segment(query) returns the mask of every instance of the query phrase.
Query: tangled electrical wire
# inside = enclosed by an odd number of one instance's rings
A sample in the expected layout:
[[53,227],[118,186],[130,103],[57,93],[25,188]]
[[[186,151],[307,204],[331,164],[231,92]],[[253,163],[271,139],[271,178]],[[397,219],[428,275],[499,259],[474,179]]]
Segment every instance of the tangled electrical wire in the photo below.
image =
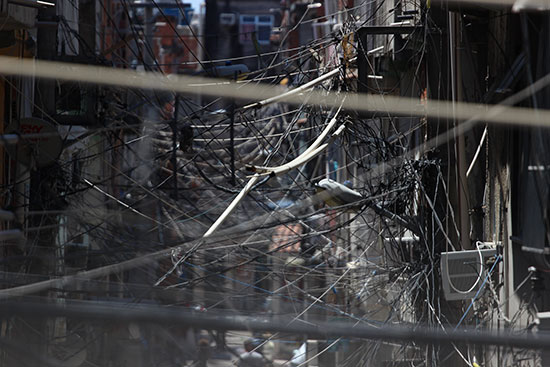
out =
[[[33,172],[19,165],[12,166],[8,184],[3,189],[6,207],[23,215],[19,226],[26,231],[28,242],[4,247],[4,289],[23,287],[18,296],[29,296],[24,286],[43,284],[41,299],[94,301],[103,308],[110,304],[130,308],[143,302],[197,312],[238,316],[253,314],[273,320],[311,324],[342,320],[377,327],[399,323],[440,327],[448,324],[440,303],[442,296],[438,284],[440,254],[459,233],[454,218],[443,220],[440,213],[453,211],[441,162],[427,154],[412,156],[407,154],[421,144],[426,126],[426,118],[375,113],[371,117],[318,104],[273,102],[254,106],[232,98],[199,99],[174,93],[107,87],[96,90],[104,127],[67,132],[63,139],[67,148],[54,166]],[[27,327],[50,332],[41,336],[59,361],[64,353],[97,364],[118,360],[112,348],[104,354],[105,335],[122,335],[144,350],[151,365],[179,365],[198,358],[197,346],[203,338],[220,349],[229,348],[231,333],[131,324],[95,325],[76,319],[53,321],[54,327],[44,328],[40,321],[29,325],[15,318],[7,319],[2,338],[8,341],[21,339]],[[361,25],[391,16],[380,4],[373,13],[363,10],[375,4],[368,2],[333,14],[345,16],[341,28],[295,49],[271,51],[249,57],[261,59],[263,67],[234,83],[234,87],[256,83],[269,83],[282,87],[281,94],[314,83],[301,94],[317,93],[329,99],[357,88],[346,72],[356,67],[344,46]],[[334,350],[347,351],[339,366],[399,364],[403,361],[420,366],[427,357],[442,365],[454,351],[471,366],[471,358],[458,348],[428,347],[413,341],[396,346],[386,341],[360,341],[341,338],[320,343],[316,358],[323,358]],[[145,24],[124,0],[112,16],[108,2],[98,2],[123,49],[112,51],[109,57],[97,57],[97,63],[163,72],[165,64],[158,62],[153,45],[148,44],[142,31]],[[485,280],[494,297],[475,306],[474,312],[481,325],[503,317],[492,270]],[[361,198],[355,202],[337,201],[323,193],[319,184],[325,178],[341,184]],[[290,359],[289,346],[303,341],[303,335],[259,334],[263,346],[277,341],[281,354]],[[409,61],[418,63],[412,84],[420,79],[420,64],[426,50],[424,34],[413,34],[406,42],[424,42]],[[261,169],[283,167],[291,162],[299,162],[279,175],[273,172],[251,181]],[[241,195],[234,208],[212,236],[203,236]],[[77,36],[69,21],[60,23],[65,37]],[[371,93],[387,94],[376,80],[366,85]],[[174,41],[191,51],[179,31],[173,28]],[[533,305],[526,305],[508,323],[511,327]],[[291,30],[320,19],[307,19],[304,14]],[[512,352],[509,358],[515,362],[531,352]],[[354,53],[367,53],[366,45],[355,42]],[[181,63],[209,69],[197,56],[194,62]],[[160,6],[153,1],[165,22],[172,24]],[[196,38],[198,32],[188,21],[189,36]],[[128,22],[127,30],[120,30],[118,17]],[[30,194],[24,183],[30,178],[35,184]],[[326,73],[336,70],[333,77],[319,81]],[[77,39],[79,46],[90,50],[81,37]],[[209,66],[229,60],[208,60]],[[134,46],[129,39],[144,41]],[[377,67],[369,63],[373,76]],[[5,350],[16,349],[4,343]],[[48,274],[47,279],[33,273]]]

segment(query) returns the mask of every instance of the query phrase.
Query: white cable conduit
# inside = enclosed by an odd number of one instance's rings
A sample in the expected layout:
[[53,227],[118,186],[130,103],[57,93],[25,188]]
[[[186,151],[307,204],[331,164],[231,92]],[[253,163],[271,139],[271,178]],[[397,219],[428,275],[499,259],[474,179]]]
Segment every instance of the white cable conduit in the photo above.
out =
[[[269,175],[277,175],[285,173],[307,162],[318,155],[328,147],[329,143],[321,144],[321,143],[336,123],[337,119],[342,107],[342,104],[329,123],[318,137],[306,151],[292,161],[280,166],[274,167],[266,167],[260,168],[261,173],[255,173],[249,180],[245,186],[226,209],[218,218],[206,232],[202,238],[206,238],[212,235],[217,229],[233,211],[236,207],[249,192],[262,176]],[[342,125],[333,133],[332,138],[337,136],[343,131],[344,125]]]
[[470,177],[469,176],[475,164],[480,153],[482,147],[486,138],[487,132],[487,126],[485,126],[480,142],[472,160],[472,161],[466,173],[466,177]]
[[282,100],[286,99],[291,96],[305,91],[315,86],[332,77],[337,74],[340,70],[340,68],[337,68],[301,86],[291,90],[285,93],[250,104],[243,107],[242,110],[246,110],[252,108],[258,108]]

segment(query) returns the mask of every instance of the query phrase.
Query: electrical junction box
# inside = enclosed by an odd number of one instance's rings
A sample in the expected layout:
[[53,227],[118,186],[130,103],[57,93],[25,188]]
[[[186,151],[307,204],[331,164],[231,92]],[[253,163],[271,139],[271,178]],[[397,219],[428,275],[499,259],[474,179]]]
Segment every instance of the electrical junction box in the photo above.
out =
[[487,265],[487,260],[496,256],[496,249],[482,249],[478,250],[472,250],[448,252],[442,252],[440,261],[442,284],[444,293],[446,300],[464,300],[473,298],[476,294],[484,282],[488,272],[490,269]]

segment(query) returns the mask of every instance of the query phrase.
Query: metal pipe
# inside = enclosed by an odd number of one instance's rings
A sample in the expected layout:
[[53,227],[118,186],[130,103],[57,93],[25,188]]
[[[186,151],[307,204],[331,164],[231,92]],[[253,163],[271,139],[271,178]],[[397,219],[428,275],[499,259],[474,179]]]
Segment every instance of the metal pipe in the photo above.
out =
[[66,300],[64,305],[53,303],[11,302],[0,303],[0,311],[3,315],[22,316],[29,318],[58,317],[76,318],[93,321],[125,323],[136,322],[183,326],[211,330],[229,330],[255,332],[260,331],[277,332],[306,335],[311,339],[328,339],[338,337],[393,341],[408,343],[412,342],[439,345],[458,343],[473,345],[491,345],[513,347],[528,349],[545,349],[550,345],[550,333],[541,332],[535,333],[519,333],[512,331],[504,331],[496,332],[466,328],[454,330],[413,325],[402,325],[394,326],[386,324],[379,327],[351,322],[324,322],[313,324],[297,320],[280,320],[274,321],[264,318],[241,316],[223,316],[212,314],[200,314],[186,311],[181,308],[170,308],[155,306],[116,307],[113,303],[77,302]]

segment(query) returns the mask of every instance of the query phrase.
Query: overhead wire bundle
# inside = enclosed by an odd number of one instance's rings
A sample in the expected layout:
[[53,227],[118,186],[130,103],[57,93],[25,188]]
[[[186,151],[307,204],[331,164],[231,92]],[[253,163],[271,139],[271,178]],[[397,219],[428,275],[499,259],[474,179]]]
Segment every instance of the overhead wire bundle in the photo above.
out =
[[[366,116],[345,106],[353,87],[346,70],[354,62],[341,56],[343,40],[372,18],[348,10],[341,29],[300,47],[286,59],[284,49],[253,56],[265,59],[265,67],[251,73],[245,80],[227,81],[236,89],[271,83],[279,95],[252,101],[224,96],[201,101],[175,91],[149,91],[119,87],[100,87],[105,126],[67,133],[64,141],[73,147],[50,171],[55,187],[40,187],[42,208],[32,211],[28,204],[11,205],[14,211],[25,213],[28,222],[20,223],[31,240],[33,232],[52,227],[56,251],[50,251],[37,241],[5,252],[3,260],[7,280],[0,298],[38,294],[40,298],[68,305],[73,300],[93,301],[98,307],[134,308],[138,304],[156,304],[159,310],[174,307],[199,313],[241,316],[251,314],[296,325],[346,320],[355,326],[426,325],[444,329],[447,322],[440,306],[441,292],[436,289],[442,241],[448,247],[459,231],[454,217],[440,218],[440,212],[453,212],[441,162],[418,150],[427,120],[417,114],[395,117],[390,108]],[[89,363],[103,363],[114,355],[101,356],[103,342],[120,333],[140,348],[154,366],[164,362],[174,365],[197,358],[196,338],[205,338],[221,349],[226,341],[221,333],[138,324],[92,325],[84,319],[54,320],[55,327],[36,326],[49,332],[39,336],[47,345],[77,354],[86,349]],[[317,354],[317,359],[337,348],[349,351],[339,365],[348,366],[379,364],[390,349],[393,357],[418,365],[427,357],[444,365],[444,350],[409,341],[396,346],[386,341],[366,342],[342,338],[327,341]],[[136,67],[122,55],[129,52],[145,70],[155,70],[161,76],[164,65],[157,62],[155,52],[142,33],[144,22],[137,22],[129,4],[122,0],[118,15],[128,22],[133,45],[111,17],[106,1],[99,2],[123,48],[98,62],[126,68]],[[319,190],[322,179],[329,179],[354,191],[362,199],[352,202],[329,203]],[[474,310],[485,325],[493,321],[483,307],[502,319],[501,304],[488,301]],[[27,276],[37,255],[53,266],[48,273],[30,280]],[[17,172],[3,191],[19,196],[28,172]],[[26,328],[21,319],[7,318],[3,338],[17,340],[17,330]],[[260,336],[264,342],[295,343],[303,336],[274,333]],[[411,84],[419,83],[420,64],[426,50],[426,39],[409,61],[419,64]],[[375,82],[367,87],[385,102],[386,91]],[[319,55],[330,47],[338,51],[331,60],[320,60]],[[175,41],[187,45],[177,29],[173,29]],[[368,52],[367,45],[355,43],[355,52]],[[73,33],[68,23],[61,22],[66,37]],[[158,4],[159,16],[172,25]],[[468,364],[472,359],[453,347]],[[494,290],[496,284],[487,276],[488,287]],[[294,28],[312,20],[301,19]],[[5,344],[8,355],[16,350]],[[221,63],[225,60],[208,60],[209,64]],[[517,361],[524,352],[509,357]],[[520,312],[531,312],[526,304]],[[516,320],[505,320],[511,327]],[[195,61],[204,69],[204,61]]]

